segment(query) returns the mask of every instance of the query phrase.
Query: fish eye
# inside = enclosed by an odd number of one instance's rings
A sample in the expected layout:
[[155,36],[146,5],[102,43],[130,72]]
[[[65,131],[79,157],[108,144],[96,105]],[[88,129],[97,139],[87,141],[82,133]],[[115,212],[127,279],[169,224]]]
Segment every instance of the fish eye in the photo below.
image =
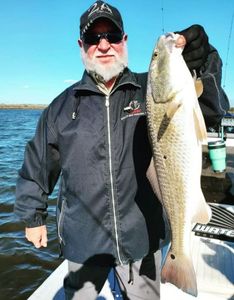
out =
[[158,55],[158,51],[156,51],[153,53],[153,57],[157,57]]

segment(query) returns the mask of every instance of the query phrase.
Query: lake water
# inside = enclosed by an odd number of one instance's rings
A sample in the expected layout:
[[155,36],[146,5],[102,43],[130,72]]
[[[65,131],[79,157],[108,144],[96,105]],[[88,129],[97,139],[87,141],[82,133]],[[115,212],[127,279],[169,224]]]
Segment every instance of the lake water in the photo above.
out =
[[24,235],[24,226],[13,213],[13,207],[15,200],[15,185],[18,171],[22,164],[26,142],[31,139],[34,133],[38,119],[42,111],[40,110],[0,110],[0,300],[7,300],[15,299],[20,300],[27,299],[32,293],[62,261],[59,257],[59,252],[56,233],[55,218],[56,192],[51,196],[49,203],[48,234],[49,242],[47,248],[37,249],[27,242]]

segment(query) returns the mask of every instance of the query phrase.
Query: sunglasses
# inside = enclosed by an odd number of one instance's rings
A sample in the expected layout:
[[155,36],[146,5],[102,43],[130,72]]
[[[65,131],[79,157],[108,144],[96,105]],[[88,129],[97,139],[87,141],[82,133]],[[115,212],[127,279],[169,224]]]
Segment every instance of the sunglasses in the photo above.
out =
[[95,45],[99,44],[100,40],[104,38],[105,39],[110,43],[117,43],[121,41],[123,37],[123,33],[119,32],[109,32],[105,33],[99,33],[95,34],[89,33],[90,34],[85,34],[82,39],[84,43],[91,45]]

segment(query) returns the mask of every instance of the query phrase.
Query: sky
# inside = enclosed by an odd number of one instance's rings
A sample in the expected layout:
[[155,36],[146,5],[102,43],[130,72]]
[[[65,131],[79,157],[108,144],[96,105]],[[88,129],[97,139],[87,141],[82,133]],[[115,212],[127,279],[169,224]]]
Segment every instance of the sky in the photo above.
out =
[[[79,37],[79,16],[95,1],[83,0],[1,0],[0,11],[0,103],[11,104],[48,104],[67,87],[80,79],[84,70],[77,41]],[[158,37],[165,32],[182,30],[194,24],[199,24],[203,26],[208,34],[210,43],[217,49],[223,62],[223,76],[222,85],[230,100],[232,108],[234,105],[234,25],[232,21],[234,12],[234,0],[144,0],[131,0],[111,0],[107,2],[118,8],[122,14],[125,31],[128,35],[129,66],[132,71],[143,72],[148,70],[152,52]]]

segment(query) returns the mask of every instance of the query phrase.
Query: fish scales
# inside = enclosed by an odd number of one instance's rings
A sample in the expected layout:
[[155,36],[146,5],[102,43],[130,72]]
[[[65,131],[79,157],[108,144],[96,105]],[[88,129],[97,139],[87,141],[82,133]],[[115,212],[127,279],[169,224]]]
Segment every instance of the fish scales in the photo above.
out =
[[197,296],[197,287],[196,278],[190,251],[190,244],[191,226],[193,222],[207,223],[211,216],[211,211],[205,200],[201,190],[200,181],[202,161],[202,142],[206,137],[206,129],[204,121],[199,105],[193,79],[182,57],[182,48],[176,47],[176,41],[182,36],[172,33],[160,37],[154,50],[149,70],[146,103],[147,116],[149,136],[151,141],[153,157],[147,173],[153,189],[164,207],[171,231],[171,246],[161,272],[162,282],[170,282],[187,293]]
[[[189,161],[188,160],[189,156],[188,153],[192,149],[185,149],[183,141],[180,140],[183,139],[183,134],[179,135],[177,131],[183,132],[183,125],[181,121],[181,124],[177,124],[177,130],[168,128],[168,130],[165,134],[160,143],[154,143],[153,150],[156,167],[160,176],[160,184],[164,199],[170,199],[167,201],[165,201],[164,206],[166,206],[166,210],[171,217],[172,218],[171,222],[173,225],[173,234],[177,237],[184,238],[184,231],[185,223],[180,224],[180,220],[185,218],[186,202],[182,201],[178,201],[178,199],[188,197],[191,188],[188,183],[186,186],[182,180],[185,176],[189,177],[189,169],[184,167],[178,166],[178,162],[182,161],[184,165],[188,165]],[[176,243],[179,243],[179,245],[187,247],[187,243],[182,243],[182,241],[177,238],[173,240],[172,246],[177,247]],[[155,119],[160,118],[160,108],[155,114]],[[181,169],[185,172],[188,174],[184,173],[181,177]],[[171,145],[177,144],[179,145],[175,148]],[[173,159],[177,156],[178,160]],[[153,140],[157,140],[157,136],[156,138]]]

